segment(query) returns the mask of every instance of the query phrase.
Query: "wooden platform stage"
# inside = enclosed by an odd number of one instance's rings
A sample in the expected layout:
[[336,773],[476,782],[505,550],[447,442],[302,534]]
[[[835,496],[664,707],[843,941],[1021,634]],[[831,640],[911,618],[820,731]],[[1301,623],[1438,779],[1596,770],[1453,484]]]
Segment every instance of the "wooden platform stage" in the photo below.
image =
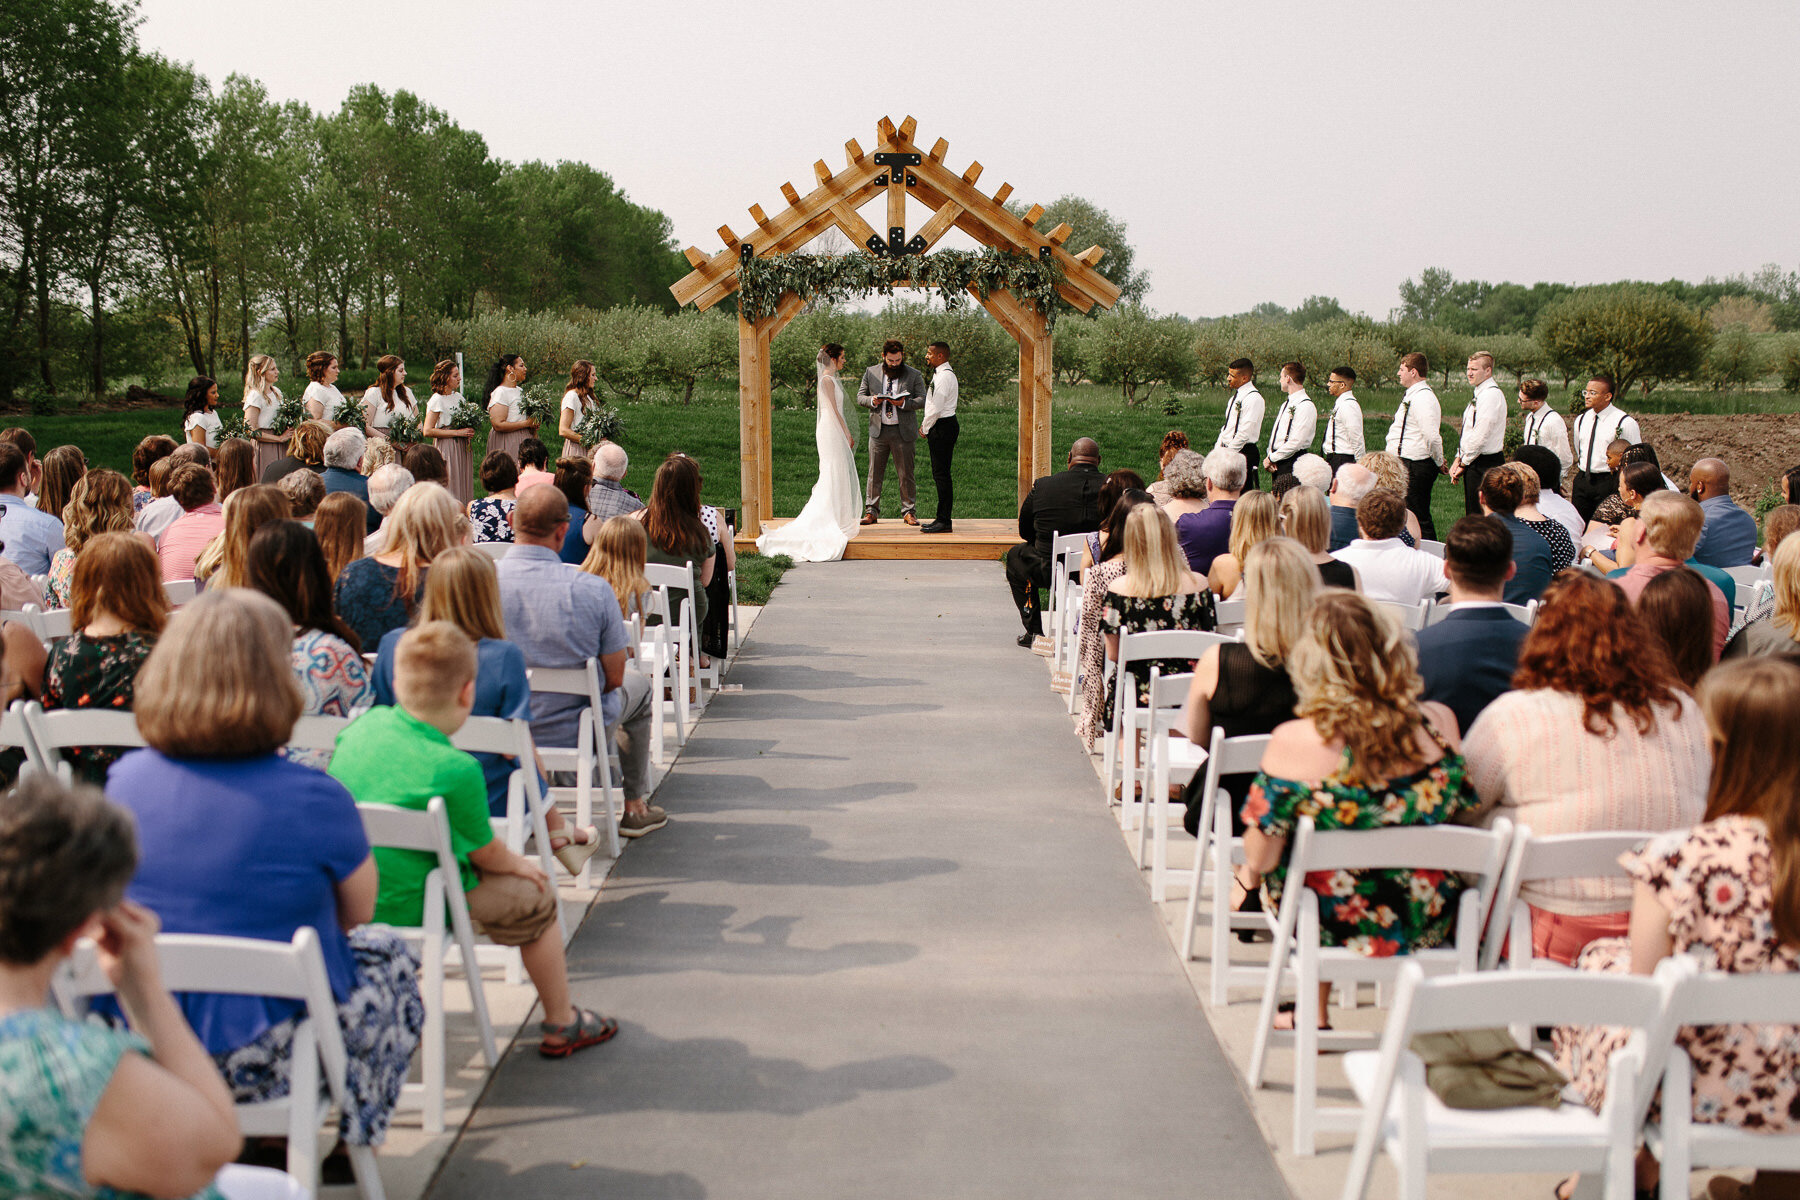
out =
[[[860,527],[856,537],[847,545],[845,560],[999,560],[1010,547],[1020,543],[1017,519],[955,519],[952,532],[945,534],[922,534],[919,527],[908,526],[896,517],[884,517],[877,525]],[[754,550],[754,539],[740,534],[736,543],[738,551]],[[787,524],[786,519],[774,519],[762,523],[766,531]]]

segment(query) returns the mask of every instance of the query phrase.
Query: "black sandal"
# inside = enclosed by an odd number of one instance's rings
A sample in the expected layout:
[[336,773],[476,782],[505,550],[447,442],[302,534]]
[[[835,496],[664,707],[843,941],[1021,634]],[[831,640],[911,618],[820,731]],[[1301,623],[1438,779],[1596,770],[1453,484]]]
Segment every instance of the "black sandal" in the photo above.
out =
[[540,1029],[545,1036],[563,1038],[561,1043],[552,1045],[540,1041],[539,1051],[541,1056],[548,1058],[565,1058],[582,1049],[609,1041],[618,1033],[617,1020],[577,1007],[575,1021],[567,1024],[540,1022]]
[[[1245,889],[1245,897],[1235,908],[1233,912],[1247,914],[1264,912],[1260,887]],[[1239,929],[1234,931],[1236,937],[1241,943],[1252,944],[1256,942],[1263,931],[1255,929]],[[1233,876],[1233,887],[1244,888],[1243,884]]]
[[[1296,1010],[1296,1001],[1283,1001],[1278,1004],[1277,1014],[1294,1014]],[[1319,1032],[1332,1032],[1333,1028],[1328,1019],[1326,1023],[1316,1026]],[[1287,1030],[1277,1030],[1280,1031],[1293,1031],[1297,1029],[1297,1023],[1289,1026]]]

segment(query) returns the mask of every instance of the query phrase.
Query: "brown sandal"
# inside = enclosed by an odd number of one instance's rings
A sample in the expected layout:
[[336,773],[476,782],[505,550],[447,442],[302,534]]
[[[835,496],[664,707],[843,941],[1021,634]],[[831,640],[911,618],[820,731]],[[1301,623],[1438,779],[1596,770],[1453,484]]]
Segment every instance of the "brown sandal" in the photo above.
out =
[[557,1037],[563,1040],[554,1045],[540,1041],[539,1051],[541,1056],[548,1058],[565,1058],[582,1049],[609,1041],[617,1034],[619,1026],[616,1020],[576,1007],[576,1021],[566,1024],[540,1023],[541,1032],[547,1037]]

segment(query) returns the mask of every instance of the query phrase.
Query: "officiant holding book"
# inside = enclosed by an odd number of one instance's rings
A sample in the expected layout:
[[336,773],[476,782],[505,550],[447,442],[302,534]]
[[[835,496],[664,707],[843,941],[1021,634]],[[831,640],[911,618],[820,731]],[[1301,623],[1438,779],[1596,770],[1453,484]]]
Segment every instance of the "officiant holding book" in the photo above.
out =
[[871,525],[878,521],[882,488],[890,455],[894,460],[902,504],[901,518],[907,525],[919,525],[915,512],[914,456],[918,433],[916,413],[925,406],[926,386],[921,372],[905,363],[905,349],[900,341],[890,339],[883,344],[882,361],[867,368],[858,389],[857,404],[870,410],[868,482],[866,492],[866,510],[860,524]]

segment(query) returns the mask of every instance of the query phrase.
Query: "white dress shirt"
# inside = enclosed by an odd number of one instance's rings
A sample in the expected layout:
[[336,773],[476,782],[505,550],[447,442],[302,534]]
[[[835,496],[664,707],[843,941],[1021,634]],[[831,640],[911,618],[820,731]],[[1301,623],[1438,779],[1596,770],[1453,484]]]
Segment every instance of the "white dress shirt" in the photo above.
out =
[[1322,453],[1326,455],[1345,454],[1359,460],[1365,452],[1362,410],[1352,391],[1346,391],[1336,398],[1326,429]]
[[1402,459],[1429,460],[1442,465],[1444,458],[1441,431],[1441,405],[1429,384],[1422,380],[1408,388],[1387,435],[1386,450]]
[[1634,444],[1643,441],[1637,421],[1626,414],[1615,404],[1610,404],[1597,412],[1591,409],[1585,410],[1576,418],[1575,435],[1576,470],[1592,473],[1608,473],[1606,447],[1619,437]]
[[1466,466],[1479,456],[1499,453],[1503,450],[1507,419],[1507,405],[1505,395],[1497,383],[1490,377],[1475,388],[1473,397],[1464,412],[1457,461]]
[[1317,407],[1303,388],[1288,395],[1271,428],[1271,440],[1267,455],[1272,461],[1281,462],[1310,450],[1317,426]]
[[937,366],[928,385],[925,406],[920,428],[921,433],[928,434],[940,418],[955,416],[959,391],[957,378],[950,364],[945,362]]
[[1585,524],[1573,504],[1561,495],[1544,488],[1540,493],[1536,506],[1544,516],[1561,524],[1570,532],[1571,538],[1578,546],[1585,533]]
[[1427,552],[1406,546],[1398,537],[1379,540],[1356,539],[1332,556],[1353,565],[1360,574],[1363,594],[1369,599],[1412,606],[1445,590],[1447,586],[1442,560]]
[[1562,415],[1545,403],[1536,410],[1525,415],[1522,442],[1527,445],[1538,445],[1549,449],[1556,455],[1565,476],[1573,460],[1569,435],[1566,423]]
[[1258,443],[1264,415],[1264,401],[1253,382],[1248,382],[1238,389],[1229,400],[1224,424],[1215,442],[1215,449],[1226,448],[1241,451],[1247,446]]

